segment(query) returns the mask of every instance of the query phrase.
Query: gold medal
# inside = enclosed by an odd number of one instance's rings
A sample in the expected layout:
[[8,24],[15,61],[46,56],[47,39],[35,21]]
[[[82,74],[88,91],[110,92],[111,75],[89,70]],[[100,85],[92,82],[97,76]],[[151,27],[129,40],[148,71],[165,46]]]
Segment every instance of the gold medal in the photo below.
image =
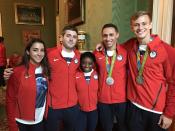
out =
[[138,75],[136,78],[136,80],[137,84],[142,85],[144,82],[143,76]]
[[107,85],[113,85],[114,83],[114,79],[111,77],[107,77],[106,81]]

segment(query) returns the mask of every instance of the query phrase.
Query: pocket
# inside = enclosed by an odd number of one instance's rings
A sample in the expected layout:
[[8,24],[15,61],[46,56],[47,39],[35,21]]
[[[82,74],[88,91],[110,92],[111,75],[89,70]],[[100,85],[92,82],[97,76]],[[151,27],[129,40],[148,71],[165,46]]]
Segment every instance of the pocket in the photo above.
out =
[[160,94],[162,89],[162,82],[158,91],[155,99],[153,103],[152,110],[154,110],[154,108],[155,108]]

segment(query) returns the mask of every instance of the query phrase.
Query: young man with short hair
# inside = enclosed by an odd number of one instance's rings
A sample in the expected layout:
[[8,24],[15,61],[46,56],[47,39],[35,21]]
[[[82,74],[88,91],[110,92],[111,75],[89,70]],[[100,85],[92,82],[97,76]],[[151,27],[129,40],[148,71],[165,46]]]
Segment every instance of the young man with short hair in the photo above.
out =
[[117,28],[114,24],[108,23],[110,24],[105,24],[102,28],[102,32],[101,32],[104,49],[100,51],[95,51],[94,53],[96,57],[97,64],[99,68],[99,83],[98,102],[99,100],[98,107],[100,121],[103,131],[112,131],[114,121],[114,117],[116,118],[117,122],[117,131],[127,131],[126,128],[125,120],[126,110],[126,84],[127,74],[126,70],[127,58],[127,53],[125,49],[120,45],[118,43],[119,33]]
[[151,18],[148,12],[144,11],[139,11],[134,14],[131,18],[131,28],[134,33],[136,37],[131,39],[124,44],[128,50],[128,55],[129,71],[128,76],[127,97],[130,102],[127,110],[128,110],[127,118],[128,120],[128,127],[130,131],[165,131],[171,125],[173,117],[175,113],[175,90],[172,84],[172,76],[171,71],[172,73],[172,68],[170,64],[169,57],[170,52],[167,51],[166,43],[161,40],[157,35],[152,35],[151,33],[152,25]]

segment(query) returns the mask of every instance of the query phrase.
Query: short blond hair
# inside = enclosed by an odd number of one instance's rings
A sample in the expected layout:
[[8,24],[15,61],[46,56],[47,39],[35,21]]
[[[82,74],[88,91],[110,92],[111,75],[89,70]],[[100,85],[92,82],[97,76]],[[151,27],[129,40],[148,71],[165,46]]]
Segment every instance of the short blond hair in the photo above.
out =
[[150,21],[152,21],[150,13],[147,11],[139,11],[135,13],[131,16],[130,22],[137,20],[140,16],[147,15],[149,17]]

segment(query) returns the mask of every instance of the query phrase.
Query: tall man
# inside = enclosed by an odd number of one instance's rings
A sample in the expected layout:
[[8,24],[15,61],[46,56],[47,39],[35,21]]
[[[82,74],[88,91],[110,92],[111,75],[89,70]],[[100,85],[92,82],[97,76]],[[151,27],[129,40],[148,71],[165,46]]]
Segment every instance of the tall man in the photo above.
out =
[[118,131],[126,131],[125,121],[126,101],[126,81],[127,77],[126,73],[127,53],[125,49],[119,45],[118,46],[118,41],[119,33],[117,27],[113,24],[105,24],[102,29],[102,38],[104,49],[101,51],[95,51],[94,53],[96,57],[97,62],[99,69],[99,91],[98,96],[99,102],[98,106],[99,112],[100,122],[102,127],[104,131],[112,131],[114,119],[115,116],[116,118]]
[[151,35],[151,31],[152,27],[151,19],[149,13],[144,11],[140,11],[136,13],[131,17],[131,27],[136,37],[136,38],[131,39],[124,44],[128,50],[128,54],[129,72],[128,77],[127,96],[130,101],[128,111],[128,125],[130,131],[163,131],[167,129],[171,125],[173,117],[175,113],[175,90],[171,80],[171,73],[172,69],[170,63],[168,55],[172,52],[167,51],[168,47],[164,45],[167,44],[161,40],[157,35]]

